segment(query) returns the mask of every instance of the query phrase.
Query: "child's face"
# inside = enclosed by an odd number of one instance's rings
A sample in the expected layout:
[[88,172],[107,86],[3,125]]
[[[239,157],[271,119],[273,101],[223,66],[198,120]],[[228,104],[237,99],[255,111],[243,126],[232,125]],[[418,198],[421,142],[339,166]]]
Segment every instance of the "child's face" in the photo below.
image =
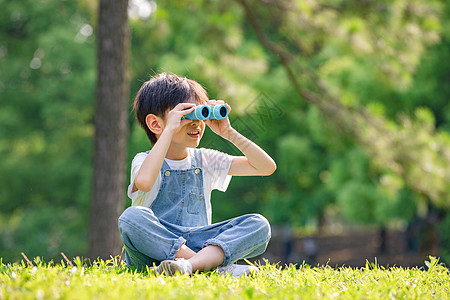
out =
[[192,120],[192,121],[183,126],[180,131],[173,136],[172,143],[175,143],[182,147],[194,148],[198,146],[203,135],[205,128],[205,122],[198,120]]
[[[196,148],[199,144],[202,137],[205,129],[205,125],[204,121],[198,120],[192,120],[192,121],[183,126],[177,134],[175,134],[172,140],[172,144],[176,143],[178,147]],[[185,102],[193,103],[197,105],[203,105],[207,103],[196,103],[191,98]]]

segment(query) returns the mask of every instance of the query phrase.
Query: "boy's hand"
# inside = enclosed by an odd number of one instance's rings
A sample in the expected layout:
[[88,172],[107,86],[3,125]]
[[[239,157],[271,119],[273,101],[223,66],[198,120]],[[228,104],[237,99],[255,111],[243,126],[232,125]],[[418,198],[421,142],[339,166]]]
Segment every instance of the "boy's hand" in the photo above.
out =
[[171,131],[171,132],[175,134],[176,133],[186,124],[192,121],[193,120],[186,119],[182,119],[182,115],[183,116],[193,111],[195,107],[195,104],[191,103],[179,103],[168,113],[166,121],[166,129]]
[[[228,118],[220,120],[212,119],[208,119],[204,121],[207,126],[215,133],[220,136],[225,137],[232,128],[231,126]],[[230,112],[231,108],[228,104],[221,100],[209,100],[206,104],[211,106],[220,105],[226,105],[226,106]]]

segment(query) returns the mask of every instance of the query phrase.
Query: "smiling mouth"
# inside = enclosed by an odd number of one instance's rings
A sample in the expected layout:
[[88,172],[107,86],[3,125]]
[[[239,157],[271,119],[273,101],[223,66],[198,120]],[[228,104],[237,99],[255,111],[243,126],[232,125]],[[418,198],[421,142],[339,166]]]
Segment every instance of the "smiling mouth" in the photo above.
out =
[[190,136],[196,136],[200,134],[200,131],[194,131],[186,133]]

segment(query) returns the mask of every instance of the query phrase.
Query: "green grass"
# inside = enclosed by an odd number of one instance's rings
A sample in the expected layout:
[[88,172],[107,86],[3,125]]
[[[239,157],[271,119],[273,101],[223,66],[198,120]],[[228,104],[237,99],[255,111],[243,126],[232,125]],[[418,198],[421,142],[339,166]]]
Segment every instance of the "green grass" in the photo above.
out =
[[428,267],[427,271],[417,268],[406,268],[394,267],[385,269],[367,261],[366,267],[357,269],[348,267],[332,268],[328,266],[314,267],[302,265],[298,268],[293,267],[285,268],[270,264],[260,267],[260,272],[256,275],[235,279],[219,275],[214,272],[196,274],[192,276],[182,276],[168,277],[152,275],[145,272],[133,272],[128,270],[123,263],[117,259],[96,262],[91,266],[86,266],[80,258],[76,258],[72,266],[62,261],[61,264],[45,263],[35,258],[34,263],[28,262],[5,264],[0,260],[0,299],[173,299],[306,299],[450,299],[450,280],[448,269],[440,264],[438,259],[431,257],[426,263]]

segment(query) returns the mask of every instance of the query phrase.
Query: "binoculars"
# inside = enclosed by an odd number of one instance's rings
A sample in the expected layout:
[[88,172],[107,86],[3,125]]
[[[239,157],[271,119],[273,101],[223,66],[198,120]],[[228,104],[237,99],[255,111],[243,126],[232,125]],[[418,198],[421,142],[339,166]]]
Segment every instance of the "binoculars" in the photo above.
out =
[[194,111],[191,112],[183,116],[183,119],[199,120],[214,119],[221,120],[227,118],[228,116],[229,111],[226,105],[218,105],[212,106],[204,105],[200,105],[195,107]]

